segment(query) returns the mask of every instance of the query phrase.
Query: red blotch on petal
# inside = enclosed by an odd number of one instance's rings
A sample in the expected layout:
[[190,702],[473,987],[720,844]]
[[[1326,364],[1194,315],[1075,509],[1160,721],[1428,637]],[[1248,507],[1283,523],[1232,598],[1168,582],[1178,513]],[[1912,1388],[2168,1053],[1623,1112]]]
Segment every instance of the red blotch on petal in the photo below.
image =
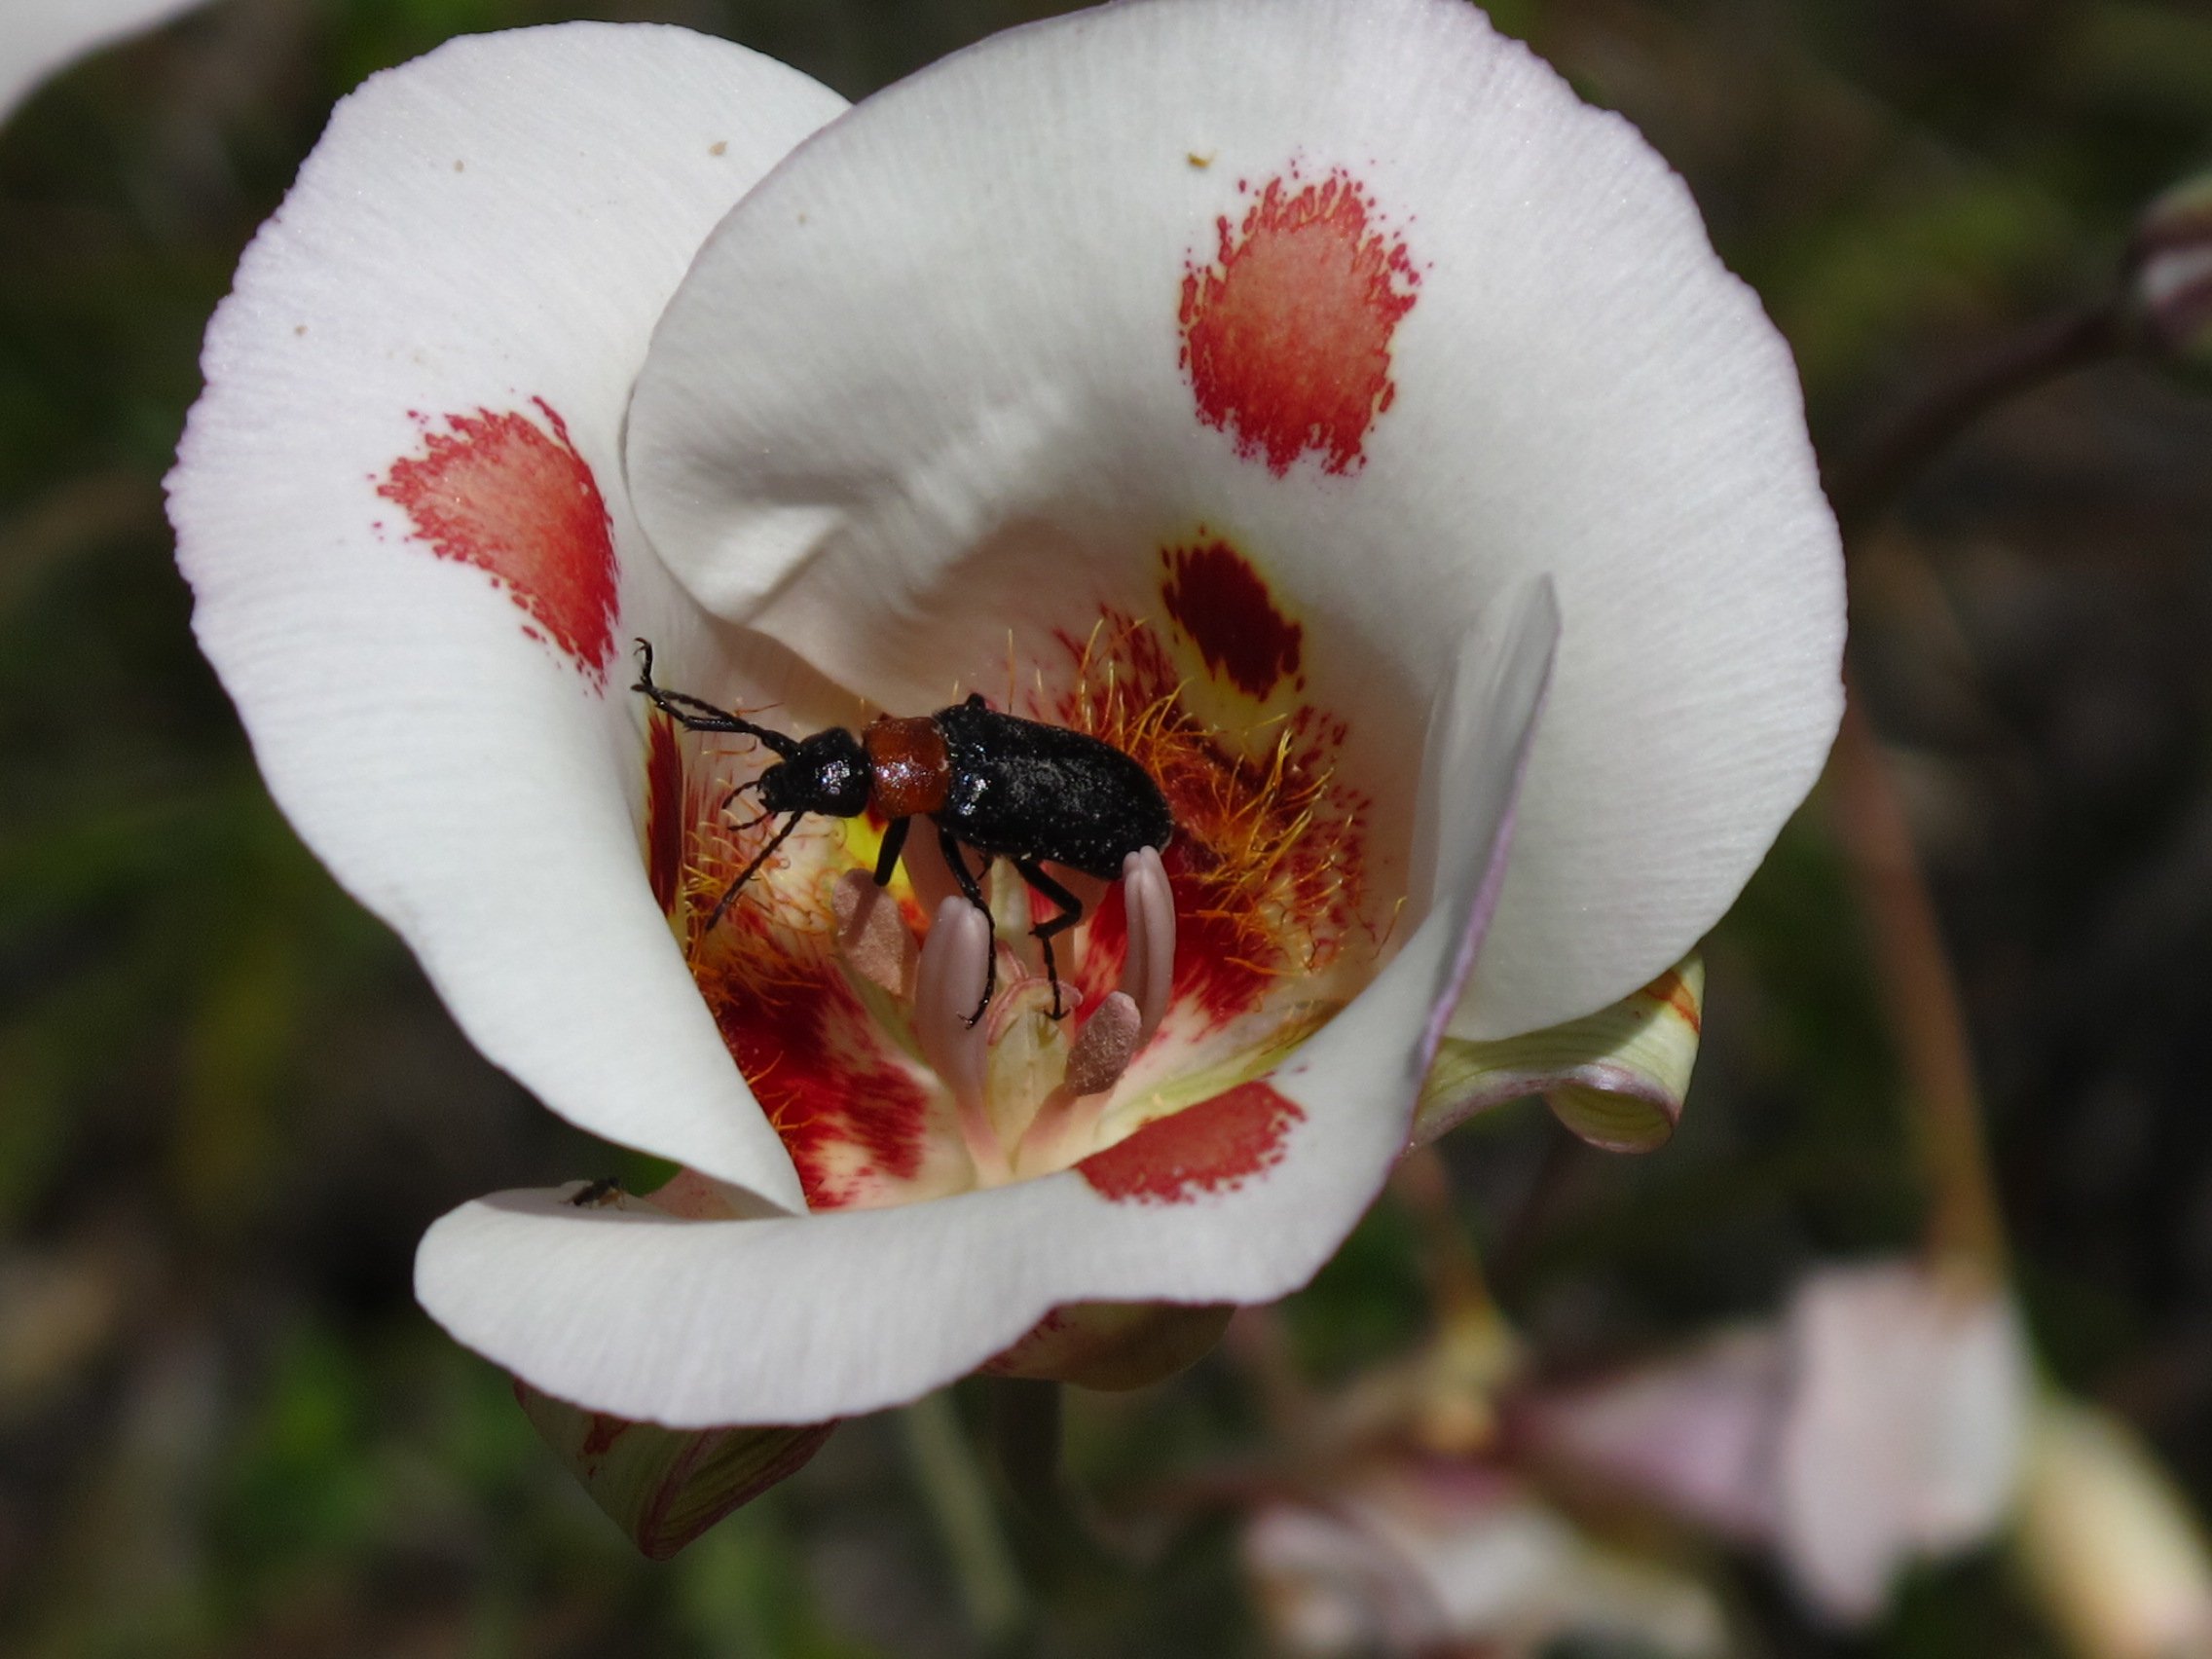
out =
[[609,516],[591,469],[577,452],[560,416],[540,399],[535,401],[551,431],[520,412],[446,416],[447,432],[425,434],[424,454],[394,461],[377,492],[405,509],[416,535],[441,557],[472,565],[490,573],[531,619],[524,631],[556,645],[602,684],[612,654],[618,575]]
[[1299,1106],[1264,1082],[1248,1083],[1148,1124],[1121,1142],[1081,1161],[1076,1167],[1100,1195],[1116,1201],[1185,1202],[1200,1194],[1233,1189],[1282,1161],[1282,1141],[1305,1114]]
[[1277,611],[1266,583],[1235,547],[1219,539],[1194,546],[1162,550],[1161,559],[1168,573],[1161,590],[1165,609],[1198,649],[1210,674],[1225,675],[1238,689],[1255,698],[1265,698],[1280,681],[1297,675],[1302,664],[1303,628]]
[[920,1170],[930,1097],[914,1073],[884,1058],[871,1045],[873,1020],[833,967],[793,965],[791,979],[773,985],[711,987],[710,996],[724,1041],[793,1159],[809,1206],[816,1211],[851,1205],[874,1177],[910,1181]]
[[1284,475],[1302,454],[1315,451],[1329,473],[1349,473],[1363,461],[1364,437],[1395,396],[1389,371],[1393,331],[1414,303],[1419,275],[1402,240],[1373,228],[1371,203],[1356,181],[1340,172],[1297,190],[1281,178],[1270,181],[1237,228],[1222,217],[1215,262],[1188,266],[1181,292],[1182,359],[1203,423],[1234,434],[1238,452]]

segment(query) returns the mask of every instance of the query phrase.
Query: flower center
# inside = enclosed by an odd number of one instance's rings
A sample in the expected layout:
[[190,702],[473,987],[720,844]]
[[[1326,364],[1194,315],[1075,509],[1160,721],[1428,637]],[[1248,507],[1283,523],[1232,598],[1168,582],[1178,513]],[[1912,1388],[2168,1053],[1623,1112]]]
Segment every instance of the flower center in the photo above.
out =
[[[1132,856],[1115,882],[1045,866],[1084,905],[1084,920],[1051,940],[1065,1017],[1053,1020],[1051,977],[1033,929],[1060,912],[1002,860],[979,873],[988,916],[961,896],[927,820],[916,820],[889,888],[871,881],[886,826],[870,818],[806,820],[709,930],[716,903],[776,828],[728,811],[730,791],[757,774],[763,758],[750,741],[684,735],[656,713],[648,732],[646,855],[652,886],[732,1053],[793,1157],[814,1209],[905,1202],[1061,1170],[1154,1121],[1262,1075],[1343,1006],[1372,975],[1389,928],[1365,889],[1366,800],[1335,777],[1346,727],[1307,705],[1247,731],[1226,732],[1195,716],[1165,645],[1150,626],[1108,612],[1087,639],[1057,642],[1058,661],[1035,665],[1025,714],[1098,737],[1138,760],[1162,790],[1176,820],[1169,847]],[[978,1018],[986,965],[995,963],[996,989]]]

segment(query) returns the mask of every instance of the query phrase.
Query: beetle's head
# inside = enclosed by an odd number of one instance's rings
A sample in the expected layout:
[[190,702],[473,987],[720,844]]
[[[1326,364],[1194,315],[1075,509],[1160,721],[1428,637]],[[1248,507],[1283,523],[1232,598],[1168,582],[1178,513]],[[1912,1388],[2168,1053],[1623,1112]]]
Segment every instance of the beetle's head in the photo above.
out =
[[799,811],[841,817],[855,817],[866,809],[872,779],[872,766],[859,739],[847,728],[830,727],[798,742],[790,756],[765,769],[759,779],[759,802],[765,810],[776,813]]

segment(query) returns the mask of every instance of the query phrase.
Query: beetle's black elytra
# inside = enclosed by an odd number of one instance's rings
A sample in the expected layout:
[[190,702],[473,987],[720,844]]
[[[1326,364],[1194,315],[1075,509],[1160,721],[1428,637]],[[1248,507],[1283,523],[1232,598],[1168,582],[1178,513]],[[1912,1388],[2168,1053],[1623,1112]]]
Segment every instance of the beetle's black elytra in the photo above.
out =
[[[1061,908],[1030,931],[1043,947],[1052,996],[1051,1018],[1063,1014],[1052,938],[1083,920],[1085,904],[1041,867],[1048,861],[1106,881],[1120,877],[1124,859],[1143,848],[1165,849],[1173,833],[1172,815],[1159,785],[1136,759],[1110,744],[1076,730],[995,712],[977,695],[925,717],[878,717],[860,735],[835,726],[797,740],[691,696],[662,689],[652,682],[652,647],[640,639],[641,679],[633,688],[686,730],[751,735],[779,758],[733,793],[756,790],[764,816],[791,815],[722,894],[706,923],[709,931],[807,813],[849,818],[872,810],[888,822],[873,880],[885,886],[897,867],[913,817],[929,817],[960,892],[989,919],[978,878],[993,857],[1006,857],[1026,883]],[[995,951],[987,961],[983,994],[968,1024],[978,1021],[995,990]],[[982,854],[982,869],[970,868],[967,848]]]

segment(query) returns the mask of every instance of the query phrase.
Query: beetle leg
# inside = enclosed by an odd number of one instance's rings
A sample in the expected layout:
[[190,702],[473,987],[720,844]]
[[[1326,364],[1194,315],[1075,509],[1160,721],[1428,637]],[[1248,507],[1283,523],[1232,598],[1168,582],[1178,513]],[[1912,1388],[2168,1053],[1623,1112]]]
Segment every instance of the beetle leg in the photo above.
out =
[[[686,729],[698,732],[724,732],[750,735],[750,725],[713,705],[687,694],[665,690],[642,681],[634,689],[642,691],[664,713]],[[691,714],[686,709],[700,711]]]
[[[980,890],[977,874],[969,868],[962,843],[940,823],[938,827],[940,849],[962,894],[995,929],[995,919]],[[965,1023],[971,1029],[981,1019],[995,990],[996,954],[994,934],[993,947],[987,959],[985,982],[981,998],[973,1014],[967,1016]]]
[[1051,1019],[1063,1018],[1061,992],[1051,940],[1052,937],[1078,924],[1087,912],[1084,903],[1061,884],[1047,874],[1036,861],[1015,858],[1011,861],[1026,883],[1049,900],[1061,906],[1060,913],[1033,927],[1030,933],[1041,943],[1052,994]]
[[636,642],[639,647],[641,680],[631,688],[648,697],[656,708],[684,728],[696,732],[740,734],[755,737],[782,758],[790,759],[796,747],[793,740],[750,721],[692,695],[663,689],[652,681],[653,650],[649,644],[642,639]]
[[696,696],[663,689],[652,681],[653,649],[647,642],[639,640],[641,680],[632,688],[645,695],[664,713],[679,723],[691,730],[741,732],[744,728],[744,721]]
[[873,877],[876,887],[887,887],[896,868],[911,824],[910,818],[900,818],[890,822],[885,831]]

